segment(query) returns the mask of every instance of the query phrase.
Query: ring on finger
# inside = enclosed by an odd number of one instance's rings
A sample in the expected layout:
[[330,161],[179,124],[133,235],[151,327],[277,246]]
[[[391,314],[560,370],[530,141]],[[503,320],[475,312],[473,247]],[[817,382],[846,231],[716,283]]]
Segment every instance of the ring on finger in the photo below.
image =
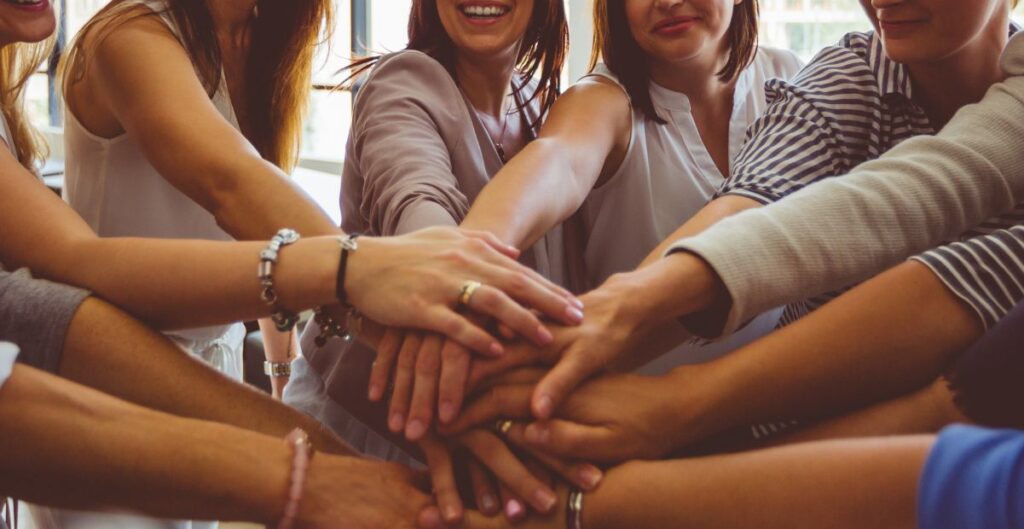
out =
[[479,281],[469,280],[462,284],[458,300],[461,305],[468,307],[472,297],[477,289],[479,289],[482,285]]
[[494,432],[503,438],[507,436],[508,433],[511,429],[514,423],[511,419],[499,419],[494,423],[493,428]]

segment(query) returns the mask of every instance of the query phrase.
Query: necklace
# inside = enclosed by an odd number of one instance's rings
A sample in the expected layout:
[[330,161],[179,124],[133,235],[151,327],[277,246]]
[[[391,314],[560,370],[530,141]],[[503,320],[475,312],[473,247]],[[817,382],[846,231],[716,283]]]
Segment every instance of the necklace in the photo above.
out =
[[[484,130],[493,144],[500,160],[503,164],[507,164],[508,161],[506,152],[503,146],[503,142],[507,129],[509,112],[502,109],[501,131],[497,139],[492,136],[488,127],[484,123]],[[483,116],[479,110],[474,106],[470,105],[476,113],[478,118],[483,124]]]

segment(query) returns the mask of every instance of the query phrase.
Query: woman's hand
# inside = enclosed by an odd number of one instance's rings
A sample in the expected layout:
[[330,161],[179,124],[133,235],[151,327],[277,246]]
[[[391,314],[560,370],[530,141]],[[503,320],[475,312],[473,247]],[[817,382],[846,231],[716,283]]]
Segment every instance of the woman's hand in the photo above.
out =
[[512,430],[521,437],[525,445],[551,456],[613,464],[634,459],[655,459],[664,456],[679,446],[691,421],[685,415],[688,411],[681,408],[679,393],[685,390],[685,382],[673,376],[649,377],[629,374],[604,376],[588,382],[574,391],[559,409],[555,418],[533,422],[530,406],[536,382],[544,376],[543,370],[523,369],[503,376],[471,403],[452,425],[440,428],[444,435],[456,435],[467,429],[492,423],[500,417],[521,420]]
[[420,444],[427,459],[439,511],[446,523],[456,523],[462,519],[464,509],[456,482],[456,467],[459,462],[454,454],[460,455],[468,475],[475,504],[484,514],[493,515],[503,510],[509,520],[518,521],[527,515],[527,508],[539,513],[549,512],[557,499],[554,492],[555,477],[566,480],[585,490],[593,490],[603,477],[601,471],[591,464],[563,461],[526,445],[521,428],[501,434],[487,429],[472,429],[446,440],[429,434]]
[[383,527],[401,529],[413,529],[420,512],[431,504],[430,497],[422,491],[420,485],[425,485],[415,472],[397,464],[376,462],[350,457],[336,457],[318,453],[313,459],[309,469],[296,526],[305,529],[334,529],[341,527],[356,529],[377,529]]
[[[499,355],[505,350],[496,338],[456,310],[462,308],[490,317],[537,343],[550,342],[550,334],[530,308],[557,321],[571,325],[582,320],[581,304],[567,292],[513,259],[519,253],[486,233],[461,231],[454,228],[432,228],[397,237],[359,239],[359,249],[350,255],[345,278],[345,288],[350,302],[369,318],[386,325],[417,328],[438,332],[482,354]],[[459,298],[469,281],[477,281],[482,284],[462,307]]]
[[512,521],[506,518],[491,516],[484,512],[472,511],[467,511],[460,523],[456,525],[446,522],[436,506],[429,507],[422,512],[419,518],[419,529],[449,529],[453,527],[465,529],[567,529],[567,518],[566,513],[569,490],[563,486],[558,489],[558,502],[555,508],[547,513],[533,513],[523,519]]
[[542,364],[555,366],[536,385],[531,404],[534,416],[542,419],[552,417],[558,407],[573,390],[586,379],[623,359],[640,345],[651,327],[645,319],[641,301],[632,296],[633,281],[628,274],[614,276],[599,288],[580,297],[586,307],[587,317],[581,324],[573,327],[553,327],[554,338],[550,346],[536,347],[526,344],[518,344],[499,358],[475,360],[470,377],[470,387],[484,379],[518,367]]

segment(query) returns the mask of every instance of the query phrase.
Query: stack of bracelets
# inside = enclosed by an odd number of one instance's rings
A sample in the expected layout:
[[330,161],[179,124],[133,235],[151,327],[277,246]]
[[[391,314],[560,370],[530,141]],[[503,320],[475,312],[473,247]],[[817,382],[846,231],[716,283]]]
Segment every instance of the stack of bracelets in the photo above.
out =
[[[285,228],[278,231],[261,253],[258,272],[261,288],[261,299],[273,308],[272,318],[277,329],[282,332],[291,331],[299,320],[298,314],[288,311],[279,305],[279,300],[275,289],[273,272],[283,248],[298,241],[301,236],[294,230]],[[321,331],[315,340],[318,347],[323,347],[331,337],[345,337],[354,332],[358,333],[361,326],[361,317],[354,307],[348,305],[348,298],[344,288],[345,273],[349,254],[359,249],[356,240],[359,234],[337,236],[341,252],[335,291],[338,302],[348,309],[344,326],[337,321],[321,307],[314,308],[315,320]]]

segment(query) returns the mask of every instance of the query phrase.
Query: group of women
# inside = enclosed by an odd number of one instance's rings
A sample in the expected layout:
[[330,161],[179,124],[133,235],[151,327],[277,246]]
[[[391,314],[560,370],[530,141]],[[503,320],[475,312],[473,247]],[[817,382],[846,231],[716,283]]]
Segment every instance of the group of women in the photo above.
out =
[[[1022,401],[1024,266],[1024,41],[1009,17],[1016,0],[860,0],[875,31],[849,34],[805,65],[788,51],[759,46],[757,0],[595,0],[591,72],[561,93],[569,36],[561,0],[413,0],[406,50],[357,60],[339,74],[358,87],[342,177],[340,229],[287,178],[296,161],[315,48],[334,19],[330,0],[113,0],[83,28],[62,59],[66,179],[64,203],[32,174],[47,153],[22,108],[25,82],[48,55],[56,21],[49,0],[0,1],[0,92],[6,149],[0,149],[0,226],[0,348],[0,492],[27,500],[37,527],[210,527],[225,519],[285,527],[583,527],[1024,527]],[[260,319],[276,400],[240,384],[244,320]],[[315,311],[298,337],[298,313]]]

